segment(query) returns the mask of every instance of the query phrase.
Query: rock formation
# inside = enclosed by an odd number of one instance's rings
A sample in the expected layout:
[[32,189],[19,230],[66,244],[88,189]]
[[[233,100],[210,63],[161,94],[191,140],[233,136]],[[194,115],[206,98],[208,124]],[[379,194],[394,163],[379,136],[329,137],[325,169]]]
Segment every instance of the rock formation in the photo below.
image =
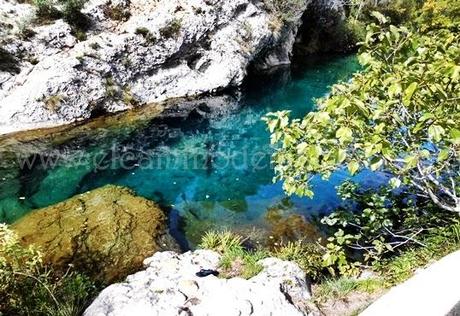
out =
[[212,275],[205,277],[199,277],[195,274],[202,269],[218,269],[220,254],[205,249],[179,255],[173,252],[160,252],[144,261],[146,269],[128,277],[125,282],[112,285],[105,289],[85,312],[84,316],[165,315],[285,315],[291,316],[308,314],[305,302],[310,297],[309,286],[305,274],[296,264],[273,258],[264,259],[260,262],[264,269],[259,274],[248,280],[238,278],[224,279]]
[[[5,32],[1,33],[0,54],[0,134],[34,128],[55,126],[85,119],[108,112],[114,112],[177,97],[196,96],[238,86],[243,82],[249,65],[264,68],[289,63],[298,28],[302,22],[301,17],[311,0],[287,1],[282,8],[268,0],[90,0],[83,11],[89,22],[85,40],[78,41],[71,26],[61,19],[44,26],[32,24],[35,8],[28,4],[19,4],[14,0],[0,0],[0,14]],[[338,0],[316,0],[335,7]]]
[[64,269],[70,264],[85,270],[89,274],[109,282],[125,276],[140,268],[144,259],[159,250],[176,249],[171,237],[166,234],[166,218],[162,211],[152,202],[143,198],[135,196],[129,189],[113,186],[108,186],[73,197],[66,201],[28,214],[12,226],[24,244],[33,244],[39,247],[43,253],[45,262]]

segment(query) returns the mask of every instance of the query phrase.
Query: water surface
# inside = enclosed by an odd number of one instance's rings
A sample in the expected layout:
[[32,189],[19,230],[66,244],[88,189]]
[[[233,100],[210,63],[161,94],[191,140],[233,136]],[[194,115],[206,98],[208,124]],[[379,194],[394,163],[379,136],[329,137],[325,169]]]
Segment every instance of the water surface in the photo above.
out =
[[[2,163],[0,171],[0,221],[13,222],[30,211],[62,201],[76,194],[110,184],[122,185],[130,188],[140,195],[158,202],[169,212],[172,232],[181,238],[183,246],[194,246],[203,232],[209,229],[234,229],[248,235],[282,238],[297,238],[313,231],[308,222],[317,215],[328,213],[340,203],[334,187],[346,177],[346,173],[337,173],[327,182],[316,179],[314,185],[315,197],[311,199],[284,196],[280,183],[272,183],[273,169],[270,163],[271,149],[265,123],[260,119],[268,112],[287,109],[292,111],[292,117],[300,118],[313,109],[315,99],[327,94],[331,85],[339,81],[348,80],[358,68],[355,57],[327,57],[300,65],[292,69],[280,69],[264,76],[251,76],[242,92],[219,98],[217,102],[205,98],[190,115],[178,118],[157,118],[153,115],[116,124],[109,122],[87,128],[72,138],[37,140],[30,142],[14,140],[3,142]],[[25,161],[15,158],[20,151],[29,165],[22,167]]]

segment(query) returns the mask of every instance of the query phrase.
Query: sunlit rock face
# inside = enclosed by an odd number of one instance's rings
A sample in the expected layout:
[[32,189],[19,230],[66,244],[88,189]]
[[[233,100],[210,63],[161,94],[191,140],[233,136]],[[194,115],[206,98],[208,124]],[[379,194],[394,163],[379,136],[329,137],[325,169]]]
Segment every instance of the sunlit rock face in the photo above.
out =
[[[150,3],[150,10],[134,9],[128,20],[106,23],[108,1],[91,1],[85,11],[94,24],[86,41],[78,42],[72,40],[70,30],[62,20],[50,25],[34,29],[35,35],[26,41],[14,41],[4,47],[14,55],[23,50],[34,61],[35,65],[26,64],[23,71],[1,83],[0,100],[0,132],[6,132],[36,127],[51,126],[88,118],[95,113],[113,112],[130,108],[137,105],[162,101],[170,98],[202,94],[241,84],[245,76],[247,66],[261,51],[282,40],[281,33],[272,31],[269,27],[271,16],[266,10],[263,3],[244,0],[173,0],[160,1],[154,5]],[[129,1],[118,5],[129,12]]]
[[32,244],[39,246],[44,255],[45,262],[51,264],[55,267],[64,269],[71,264],[97,278],[108,282],[116,280],[140,268],[144,259],[159,250],[170,249],[175,249],[175,245],[165,231],[166,227],[165,222],[166,218],[161,209],[151,201],[136,196],[129,190],[121,187],[107,186],[90,192],[76,196],[63,202],[31,213],[15,223],[12,227],[18,234],[22,242],[27,245]]
[[[1,47],[2,59],[8,60],[8,67],[0,67],[0,133],[65,124],[109,112],[114,112],[178,97],[202,95],[241,85],[251,64],[261,69],[289,63],[298,30],[302,23],[301,17],[311,1],[307,0],[291,8],[289,23],[277,21],[276,13],[267,5],[267,1],[233,0],[177,0],[123,1],[95,0],[89,1],[83,11],[89,21],[85,40],[77,41],[71,28],[66,22],[59,20],[47,25],[35,25],[33,21],[34,7],[27,4],[19,6],[15,0],[0,0],[0,13],[10,31],[2,34]],[[336,6],[336,0],[317,0],[327,5]],[[26,37],[22,25],[27,25]]]
[[173,252],[160,252],[145,260],[145,270],[129,276],[125,282],[112,285],[104,290],[85,312],[84,316],[167,315],[194,315],[198,316],[211,315],[279,315],[300,316],[309,314],[306,303],[310,297],[309,286],[305,274],[295,263],[284,261],[274,258],[268,258],[260,261],[263,270],[257,275],[247,280],[237,277],[225,279],[212,275],[205,277],[199,277],[195,274],[202,269],[219,269],[220,255],[215,252],[207,250],[199,250],[180,255]]

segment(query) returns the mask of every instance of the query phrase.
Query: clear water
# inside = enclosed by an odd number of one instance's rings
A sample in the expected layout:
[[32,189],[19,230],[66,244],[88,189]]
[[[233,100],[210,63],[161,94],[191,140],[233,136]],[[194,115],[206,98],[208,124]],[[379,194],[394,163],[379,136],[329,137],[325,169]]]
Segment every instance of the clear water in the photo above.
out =
[[[313,109],[313,98],[324,97],[333,83],[349,79],[358,66],[353,56],[327,58],[298,66],[294,69],[283,69],[266,76],[252,77],[248,82],[239,100],[227,111],[182,119],[162,120],[143,116],[142,123],[107,124],[93,128],[72,139],[47,141],[16,142],[14,152],[23,151],[36,160],[29,168],[22,168],[12,162],[11,142],[2,142],[11,148],[3,151],[3,166],[0,170],[0,221],[13,222],[30,211],[62,201],[76,194],[109,184],[115,184],[129,187],[140,195],[157,201],[169,212],[171,230],[184,247],[193,246],[205,230],[227,228],[255,234],[273,234],[277,232],[295,234],[296,227],[281,227],[283,218],[299,214],[302,219],[309,220],[320,214],[327,213],[340,203],[336,195],[335,186],[346,177],[345,173],[337,173],[327,182],[318,179],[314,180],[315,197],[311,199],[284,196],[280,183],[272,183],[273,171],[270,161],[269,135],[261,118],[268,112],[286,109],[292,110],[292,117],[301,117]],[[51,157],[56,151],[61,159],[54,167],[45,166],[43,157]],[[368,181],[374,181],[369,177],[364,177]],[[208,112],[205,106],[202,112]]]

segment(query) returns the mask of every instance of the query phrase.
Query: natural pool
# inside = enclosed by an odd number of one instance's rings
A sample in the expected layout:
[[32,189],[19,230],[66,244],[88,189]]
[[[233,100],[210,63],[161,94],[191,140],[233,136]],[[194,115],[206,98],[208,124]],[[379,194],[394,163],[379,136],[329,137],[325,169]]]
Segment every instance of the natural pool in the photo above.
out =
[[[317,237],[309,221],[319,214],[328,213],[340,203],[334,187],[346,177],[345,173],[337,173],[327,182],[317,179],[314,183],[316,196],[312,199],[285,196],[280,183],[272,184],[273,172],[270,162],[269,134],[261,118],[268,112],[287,109],[292,111],[292,117],[301,117],[313,108],[313,99],[324,96],[333,83],[349,79],[358,66],[354,56],[324,58],[300,65],[292,69],[280,69],[268,75],[251,77],[242,91],[218,100],[224,106],[207,106],[208,102],[214,102],[212,98],[204,99],[198,108],[185,117],[158,118],[155,114],[142,114],[140,118],[114,119],[93,125],[76,127],[75,137],[61,137],[49,136],[29,141],[7,138],[0,141],[1,164],[0,169],[0,220],[11,223],[32,210],[62,201],[76,194],[110,184],[115,184],[131,188],[139,195],[159,202],[170,215],[170,230],[184,247],[193,247],[203,232],[210,229],[235,229],[247,235],[281,238],[298,238],[307,234]],[[374,177],[364,177],[364,181],[375,181]]]

